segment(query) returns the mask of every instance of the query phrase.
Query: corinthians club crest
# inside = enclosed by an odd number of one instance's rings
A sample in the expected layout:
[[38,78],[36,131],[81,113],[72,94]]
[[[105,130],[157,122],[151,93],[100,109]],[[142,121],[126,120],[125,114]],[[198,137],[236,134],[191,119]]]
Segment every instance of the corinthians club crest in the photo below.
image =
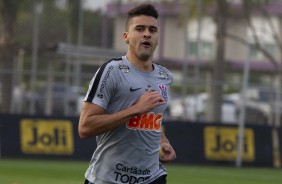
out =
[[167,88],[164,84],[159,84],[158,87],[161,91],[161,94],[163,98],[167,101],[168,101],[168,97]]

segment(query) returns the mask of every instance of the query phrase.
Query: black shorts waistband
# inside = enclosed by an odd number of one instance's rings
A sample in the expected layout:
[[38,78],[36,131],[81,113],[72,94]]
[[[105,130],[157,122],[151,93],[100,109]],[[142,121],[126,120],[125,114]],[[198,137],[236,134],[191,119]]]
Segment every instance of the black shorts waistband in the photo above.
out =
[[[166,176],[168,175],[164,175],[158,178],[154,181],[149,184],[166,184]],[[86,179],[85,180],[84,184],[95,184],[91,182]]]

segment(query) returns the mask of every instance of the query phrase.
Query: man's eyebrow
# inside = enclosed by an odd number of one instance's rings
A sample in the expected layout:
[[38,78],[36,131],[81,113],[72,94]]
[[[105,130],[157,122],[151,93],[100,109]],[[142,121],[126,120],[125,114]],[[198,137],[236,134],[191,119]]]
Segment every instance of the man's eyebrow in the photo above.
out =
[[157,28],[159,27],[153,26],[149,26],[149,28],[159,29]]
[[157,29],[159,28],[157,26],[153,26],[149,25],[151,26],[141,25],[137,25],[134,27],[138,28],[139,27],[143,27],[141,28],[147,27]]

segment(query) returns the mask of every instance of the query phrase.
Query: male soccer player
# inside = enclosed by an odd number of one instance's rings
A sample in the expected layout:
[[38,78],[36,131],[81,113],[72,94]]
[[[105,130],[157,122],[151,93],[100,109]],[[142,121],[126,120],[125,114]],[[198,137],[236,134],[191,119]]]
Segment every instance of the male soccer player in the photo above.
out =
[[[171,74],[166,68],[152,62],[153,53],[158,44],[158,34],[159,30],[158,13],[153,5],[145,4],[136,7],[127,13],[126,29],[123,35],[124,42],[127,44],[127,54],[119,58],[111,60],[103,64],[95,74],[89,85],[80,117],[78,130],[81,138],[84,139],[96,135],[97,147],[93,154],[90,164],[85,174],[85,184],[121,184],[123,183],[166,184],[166,170],[162,162],[167,162],[175,159],[176,155],[174,150],[164,134],[161,127],[163,114],[168,104],[168,91],[173,79]],[[159,154],[161,148],[162,154]]]

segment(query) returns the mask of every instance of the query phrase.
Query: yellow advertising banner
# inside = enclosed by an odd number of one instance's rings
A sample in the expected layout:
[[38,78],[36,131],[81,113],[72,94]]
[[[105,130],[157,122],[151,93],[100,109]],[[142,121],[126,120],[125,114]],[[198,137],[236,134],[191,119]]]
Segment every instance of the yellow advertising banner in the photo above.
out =
[[71,121],[65,120],[31,119],[22,119],[20,122],[21,150],[23,153],[32,154],[48,154],[67,155],[71,155],[74,151],[73,130]]
[[[204,136],[205,158],[208,160],[229,161],[233,161],[235,160],[237,155],[238,137],[238,128],[234,127],[227,127],[211,126],[207,126],[204,130]],[[245,161],[251,162],[255,160],[255,152],[254,133],[252,129],[250,128],[245,128],[244,131],[243,143],[243,147],[242,160]]]

